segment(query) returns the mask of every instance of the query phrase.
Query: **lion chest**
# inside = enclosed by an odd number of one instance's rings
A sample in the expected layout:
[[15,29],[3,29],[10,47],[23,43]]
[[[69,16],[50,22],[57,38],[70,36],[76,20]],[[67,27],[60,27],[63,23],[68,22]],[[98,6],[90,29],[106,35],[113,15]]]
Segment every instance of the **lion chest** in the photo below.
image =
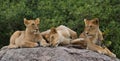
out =
[[33,36],[32,36],[28,39],[32,42],[38,42],[40,38],[39,39],[39,35],[35,35]]
[[90,38],[92,42],[96,44],[98,40],[98,35],[96,33],[96,35]]

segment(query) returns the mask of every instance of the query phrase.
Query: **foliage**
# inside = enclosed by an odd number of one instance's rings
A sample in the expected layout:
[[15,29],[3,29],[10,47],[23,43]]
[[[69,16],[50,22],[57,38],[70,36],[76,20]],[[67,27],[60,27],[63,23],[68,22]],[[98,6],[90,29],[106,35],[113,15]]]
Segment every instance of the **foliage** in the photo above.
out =
[[0,0],[0,47],[5,46],[3,45],[8,45],[10,36],[14,31],[19,30],[24,30],[25,28],[24,24],[23,23],[23,18],[32,19],[34,19],[38,17],[41,19],[40,30],[40,31],[44,31],[54,26],[58,26],[62,24],[65,25],[74,30],[79,34],[83,31],[84,27],[84,24],[83,19],[86,18],[91,19],[96,17],[100,19],[100,28],[105,34],[105,41],[111,41],[112,43],[109,47],[113,52],[117,54],[118,57],[120,57],[120,52],[117,50],[120,50],[120,37],[119,39],[120,33],[120,27],[119,23],[120,13],[120,1],[118,0]]

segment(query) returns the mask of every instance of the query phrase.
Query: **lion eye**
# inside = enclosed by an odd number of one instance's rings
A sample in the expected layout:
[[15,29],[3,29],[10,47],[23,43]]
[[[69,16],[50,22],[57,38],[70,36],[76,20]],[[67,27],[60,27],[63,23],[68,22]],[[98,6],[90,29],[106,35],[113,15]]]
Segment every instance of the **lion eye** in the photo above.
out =
[[34,23],[31,25],[36,25]]
[[88,26],[91,28],[92,28],[92,26]]
[[54,36],[50,37],[53,39],[54,39]]

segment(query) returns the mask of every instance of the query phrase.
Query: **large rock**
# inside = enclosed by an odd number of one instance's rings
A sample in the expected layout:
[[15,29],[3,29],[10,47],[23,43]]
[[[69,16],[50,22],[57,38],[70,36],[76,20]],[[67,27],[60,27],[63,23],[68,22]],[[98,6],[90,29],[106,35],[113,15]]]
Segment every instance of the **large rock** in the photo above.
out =
[[61,47],[52,48],[48,47],[44,48],[45,47],[39,47],[35,48],[27,48],[11,49],[1,49],[0,52],[0,60],[3,61],[118,61],[120,60],[116,58],[112,58],[105,55],[94,52],[89,50],[83,49],[77,49],[73,48]]

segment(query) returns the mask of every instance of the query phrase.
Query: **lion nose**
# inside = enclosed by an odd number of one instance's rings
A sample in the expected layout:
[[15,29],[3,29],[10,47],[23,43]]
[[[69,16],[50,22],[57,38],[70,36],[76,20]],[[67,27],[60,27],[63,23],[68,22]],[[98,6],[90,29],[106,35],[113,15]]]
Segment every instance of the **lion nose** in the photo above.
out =
[[40,29],[37,28],[36,30],[38,31]]
[[85,33],[88,34],[88,32]]

